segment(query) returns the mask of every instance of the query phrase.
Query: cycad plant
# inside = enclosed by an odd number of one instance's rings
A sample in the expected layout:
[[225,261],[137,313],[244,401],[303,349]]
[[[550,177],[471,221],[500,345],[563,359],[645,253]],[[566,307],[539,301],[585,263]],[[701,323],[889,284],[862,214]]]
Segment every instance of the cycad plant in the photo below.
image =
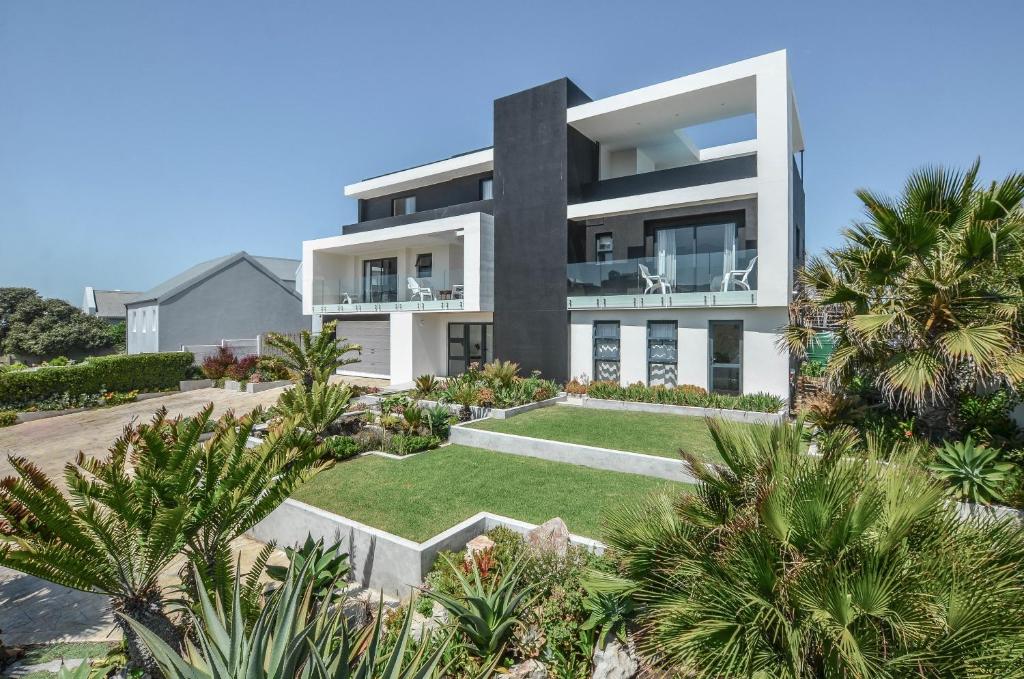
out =
[[[179,631],[165,613],[163,592],[157,580],[195,531],[195,511],[188,499],[195,496],[202,449],[197,441],[204,428],[204,417],[171,421],[161,409],[148,424],[127,427],[102,460],[81,454],[64,468],[67,494],[26,458],[11,456],[9,460],[17,475],[0,481],[0,542],[0,564],[72,588],[109,595],[115,613],[128,616],[173,647],[181,643]],[[118,619],[127,643],[131,667],[154,668],[134,629]]]
[[[345,339],[336,337],[336,321],[324,323],[320,332],[315,336],[309,331],[301,330],[298,343],[287,336],[277,333],[268,333],[266,343],[281,352],[281,362],[292,373],[296,380],[302,382],[309,390],[315,382],[325,382],[339,367],[358,362],[361,349],[360,345],[348,343]],[[356,356],[346,356],[354,352]]]
[[499,659],[504,650],[506,643],[517,626],[521,624],[520,616],[529,603],[528,598],[532,591],[530,587],[519,589],[520,576],[517,563],[504,574],[485,585],[481,579],[479,568],[475,559],[473,565],[473,579],[469,580],[464,576],[460,567],[445,557],[452,572],[458,580],[463,592],[461,598],[430,590],[424,590],[423,595],[440,603],[454,619],[459,629],[466,637],[469,649],[476,657],[493,662]]
[[851,455],[849,436],[829,436],[821,443],[820,456],[808,456],[801,449],[801,424],[758,425],[744,429],[735,424],[711,423],[711,433],[724,464],[719,468],[687,455],[687,466],[699,482],[696,490],[676,497],[661,496],[623,509],[608,518],[606,540],[626,589],[637,603],[638,647],[654,666],[689,677],[752,677],[790,679],[818,677],[1019,677],[1024,657],[1024,534],[1015,523],[986,519],[961,520],[946,500],[943,486],[911,460],[894,456],[888,464]]
[[783,344],[801,356],[815,339],[815,320],[824,316],[835,318],[835,350],[827,364],[826,375],[833,385],[846,384],[856,376],[866,377],[891,405],[910,408],[933,432],[948,428],[958,395],[973,392],[981,384],[1016,383],[1024,377],[1024,355],[1021,351],[1021,310],[1024,303],[1024,174],[1013,174],[984,188],[978,181],[978,161],[965,172],[930,166],[910,175],[901,194],[892,199],[866,190],[857,193],[865,208],[866,219],[844,232],[845,245],[810,261],[798,275],[799,291]]
[[1000,460],[1000,450],[976,444],[970,435],[963,442],[945,442],[942,448],[938,449],[938,460],[929,467],[937,476],[948,484],[950,493],[958,499],[985,504],[1002,499],[1001,487],[1008,481],[1016,466]]
[[279,397],[273,409],[274,413],[288,419],[296,420],[301,427],[317,437],[323,436],[334,423],[347,411],[353,396],[352,388],[343,384],[330,384],[325,381],[317,381],[310,388],[301,382],[285,390]]
[[315,594],[316,584],[309,574],[312,564],[307,561],[302,567],[291,566],[286,573],[282,587],[272,594],[252,627],[232,611],[240,611],[239,591],[234,590],[230,604],[201,586],[198,594],[199,610],[190,614],[196,640],[188,639],[181,654],[145,626],[129,617],[127,623],[149,647],[165,679],[426,679],[437,676],[440,660],[449,643],[448,639],[434,640],[427,636],[414,649],[411,640],[411,607],[393,643],[386,643],[383,632],[383,617],[378,614],[374,622],[359,630],[349,630],[342,607],[319,606]]

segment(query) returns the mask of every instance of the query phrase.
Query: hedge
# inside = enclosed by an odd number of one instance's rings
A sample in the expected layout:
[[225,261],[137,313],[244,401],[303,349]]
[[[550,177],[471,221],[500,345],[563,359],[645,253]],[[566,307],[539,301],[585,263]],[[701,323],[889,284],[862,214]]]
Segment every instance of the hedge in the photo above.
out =
[[160,353],[93,357],[82,363],[66,366],[44,367],[31,371],[26,370],[0,373],[0,409],[30,405],[34,402],[67,394],[74,396],[98,393],[104,391],[161,390],[177,387],[194,361],[193,354],[188,352]]

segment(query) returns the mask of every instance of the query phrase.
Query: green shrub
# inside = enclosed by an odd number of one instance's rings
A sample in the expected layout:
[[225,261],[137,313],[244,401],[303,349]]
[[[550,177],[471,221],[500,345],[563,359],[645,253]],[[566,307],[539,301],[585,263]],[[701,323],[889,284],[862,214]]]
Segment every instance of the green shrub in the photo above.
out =
[[608,381],[595,381],[587,385],[587,394],[593,398],[709,408],[732,409],[759,412],[776,412],[783,407],[784,401],[780,397],[765,393],[744,394],[737,396],[713,393],[709,393],[701,387],[693,385],[681,385],[674,387],[656,386],[650,387],[640,382],[622,386],[617,383]]
[[395,435],[388,439],[387,452],[398,455],[408,455],[435,448],[440,444],[440,440],[436,437],[427,435],[403,434],[395,434]]
[[42,365],[47,366],[65,366],[71,363],[70,359],[64,356],[58,356],[56,357],[44,362]]
[[184,379],[193,361],[193,354],[186,352],[161,353],[93,357],[82,363],[59,367],[43,367],[33,371],[8,371],[0,374],[0,407],[17,408],[67,394],[73,398],[85,394],[95,394],[108,391],[121,392],[159,390],[177,387],[180,380]]
[[0,411],[0,427],[4,427],[11,426],[17,423],[17,412],[8,410]]
[[364,451],[362,444],[353,437],[345,436],[333,436],[325,439],[322,444],[322,448],[325,456],[335,460],[344,460],[355,456]]

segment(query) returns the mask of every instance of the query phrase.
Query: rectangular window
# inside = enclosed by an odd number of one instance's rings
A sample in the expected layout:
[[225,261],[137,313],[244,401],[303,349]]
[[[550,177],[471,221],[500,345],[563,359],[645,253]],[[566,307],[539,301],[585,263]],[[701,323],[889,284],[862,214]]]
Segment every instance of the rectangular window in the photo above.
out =
[[649,321],[647,329],[647,346],[648,382],[650,386],[661,385],[672,387],[676,386],[678,374],[677,327],[677,321]]
[[493,178],[485,178],[480,180],[480,200],[488,200],[493,199]]
[[415,265],[417,278],[432,278],[432,253],[426,253],[417,255]]
[[130,318],[131,322],[130,327],[133,333],[137,331],[137,311],[130,311]]
[[411,214],[416,212],[416,197],[414,195],[392,199],[392,215],[397,216]]
[[611,261],[613,257],[613,237],[611,233],[605,233],[596,235],[596,257],[598,262],[602,262]]
[[742,392],[742,349],[743,321],[709,321],[709,390],[713,392],[738,395]]
[[141,329],[142,333],[146,333],[147,331],[146,325],[147,321],[147,314],[146,310],[143,310],[141,320]]
[[593,371],[594,379],[619,383],[620,379],[620,323],[616,321],[594,321],[593,326],[593,352],[594,362]]
[[156,333],[157,327],[157,311],[155,308],[152,313],[152,321],[151,330]]

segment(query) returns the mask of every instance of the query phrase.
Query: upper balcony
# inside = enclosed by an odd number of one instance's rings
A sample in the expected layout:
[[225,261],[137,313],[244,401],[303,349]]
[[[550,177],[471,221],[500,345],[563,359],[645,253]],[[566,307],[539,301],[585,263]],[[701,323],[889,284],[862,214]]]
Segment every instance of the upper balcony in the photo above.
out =
[[479,212],[303,242],[303,307],[306,314],[352,314],[437,311],[484,311],[493,309],[493,218],[487,214]]
[[757,249],[736,250],[731,249],[687,254],[662,254],[650,257],[569,264],[567,270],[568,295],[567,306],[571,310],[610,308],[666,308],[732,306],[753,306],[757,304]]

